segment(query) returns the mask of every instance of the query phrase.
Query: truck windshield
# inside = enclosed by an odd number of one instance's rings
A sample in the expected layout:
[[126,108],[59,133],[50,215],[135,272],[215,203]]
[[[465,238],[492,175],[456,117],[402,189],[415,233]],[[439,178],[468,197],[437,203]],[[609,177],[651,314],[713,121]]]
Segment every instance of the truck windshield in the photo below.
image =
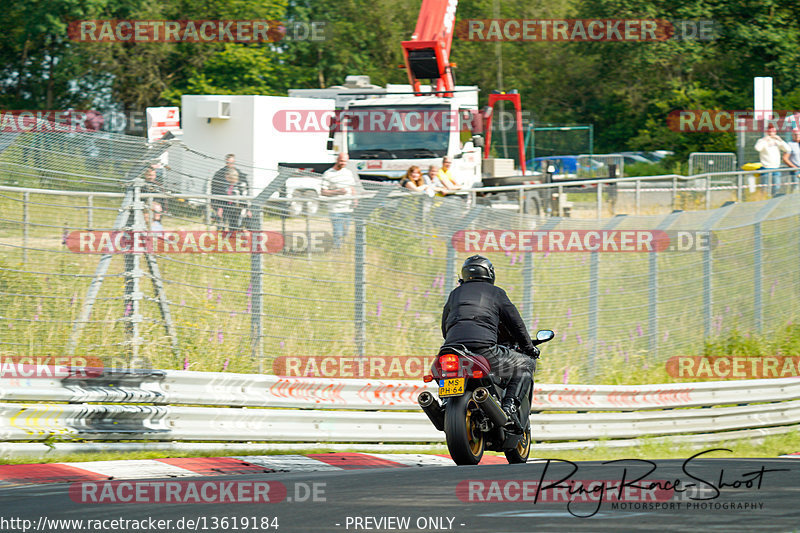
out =
[[348,110],[347,140],[350,157],[357,159],[407,159],[441,157],[447,154],[450,134],[459,132],[458,114],[452,112],[449,106],[394,106],[388,107],[372,106],[354,107]]

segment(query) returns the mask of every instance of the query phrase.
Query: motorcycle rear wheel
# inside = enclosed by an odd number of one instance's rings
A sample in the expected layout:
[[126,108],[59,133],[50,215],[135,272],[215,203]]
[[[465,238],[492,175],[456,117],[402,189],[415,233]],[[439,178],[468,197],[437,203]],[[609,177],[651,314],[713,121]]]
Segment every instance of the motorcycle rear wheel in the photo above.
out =
[[468,393],[450,400],[446,408],[444,430],[448,449],[452,458],[457,465],[478,465],[483,455],[485,447],[485,436],[478,428],[474,415],[479,409],[477,403],[472,399],[472,395]]
[[531,444],[531,428],[529,424],[523,435],[523,437],[519,444],[515,448],[504,452],[509,464],[526,463],[530,454]]

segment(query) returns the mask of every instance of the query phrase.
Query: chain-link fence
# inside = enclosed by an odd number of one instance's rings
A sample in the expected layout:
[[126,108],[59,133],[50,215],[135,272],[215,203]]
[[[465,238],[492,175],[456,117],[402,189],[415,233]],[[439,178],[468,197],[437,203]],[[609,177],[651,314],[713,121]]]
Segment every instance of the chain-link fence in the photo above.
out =
[[[698,353],[705,341],[741,332],[765,331],[783,325],[795,315],[800,297],[800,231],[800,196],[788,195],[751,203],[734,203],[709,211],[667,213],[588,220],[534,217],[478,204],[468,209],[464,198],[417,196],[390,186],[370,186],[343,217],[349,230],[340,247],[331,248],[329,207],[342,198],[304,197],[320,209],[300,209],[299,216],[287,216],[286,203],[272,196],[290,184],[296,171],[282,170],[246,208],[233,207],[251,234],[262,231],[282,244],[259,253],[236,248],[236,231],[226,247],[200,244],[204,235],[226,230],[226,217],[214,218],[204,196],[146,192],[139,177],[165,149],[130,138],[113,139],[118,160],[89,164],[80,153],[86,137],[36,140],[30,134],[16,138],[0,155],[0,277],[0,355],[75,355],[101,357],[108,365],[130,360],[133,352],[155,367],[213,371],[270,372],[283,356],[432,357],[441,342],[440,312],[464,258],[479,251],[495,263],[499,283],[516,303],[530,329],[552,328],[557,339],[545,346],[537,379],[544,382],[598,383],[664,381],[664,364],[671,356]],[[151,202],[163,203],[160,222],[165,232],[183,232],[179,246],[136,255],[87,253],[80,235],[152,225],[157,212]],[[657,253],[593,247],[590,234],[619,236],[643,231],[670,232],[670,247]],[[205,183],[226,164],[218,159],[186,151],[180,172],[187,179]],[[562,243],[539,251],[529,244],[537,230]],[[42,184],[42,178],[59,180],[63,192],[29,187]],[[241,171],[255,177],[257,170],[237,161]],[[92,185],[94,193],[67,191]]]

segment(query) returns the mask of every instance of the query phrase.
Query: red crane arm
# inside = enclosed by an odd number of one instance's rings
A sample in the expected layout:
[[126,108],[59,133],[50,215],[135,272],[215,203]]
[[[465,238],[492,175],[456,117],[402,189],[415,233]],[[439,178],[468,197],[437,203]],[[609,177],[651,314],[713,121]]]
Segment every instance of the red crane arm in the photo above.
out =
[[436,87],[439,96],[453,96],[449,91],[454,90],[454,80],[449,59],[455,22],[455,16],[458,0],[423,0],[415,30],[410,41],[402,41],[405,63],[409,78],[409,82],[416,94],[420,92],[420,79],[437,80]]

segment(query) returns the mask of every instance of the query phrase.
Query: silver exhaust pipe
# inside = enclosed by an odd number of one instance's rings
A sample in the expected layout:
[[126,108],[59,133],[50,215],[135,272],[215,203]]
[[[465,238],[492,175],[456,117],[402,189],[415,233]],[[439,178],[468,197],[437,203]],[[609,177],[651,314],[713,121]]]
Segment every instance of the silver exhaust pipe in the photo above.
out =
[[436,429],[440,431],[444,431],[444,409],[430,392],[424,390],[418,397],[418,403],[433,424]]
[[507,425],[509,418],[495,399],[485,387],[480,387],[473,392],[473,398],[483,412],[497,425],[501,427]]

